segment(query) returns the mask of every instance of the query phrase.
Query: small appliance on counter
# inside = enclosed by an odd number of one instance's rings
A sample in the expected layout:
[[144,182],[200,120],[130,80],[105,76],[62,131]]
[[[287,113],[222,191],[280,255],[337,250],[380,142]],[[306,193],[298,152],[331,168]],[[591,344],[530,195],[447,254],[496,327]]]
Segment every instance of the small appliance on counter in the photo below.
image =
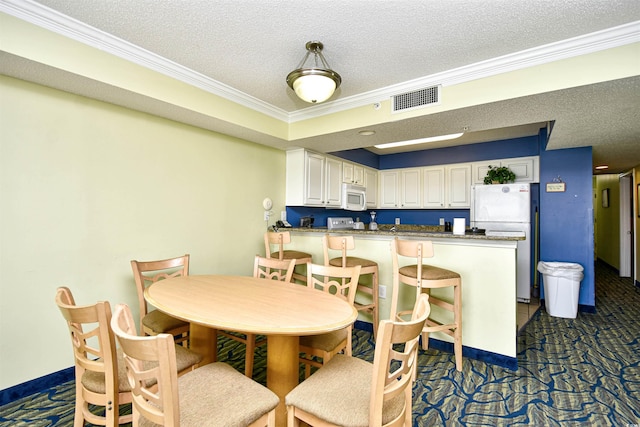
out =
[[353,227],[353,229],[360,230],[364,230],[364,223],[360,221],[360,218],[356,218],[356,222],[354,222]]
[[327,227],[329,230],[336,229],[354,229],[354,223],[353,218],[347,217],[328,217],[327,220]]
[[312,228],[314,223],[314,217],[312,216],[304,216],[300,218],[300,227],[303,228]]
[[373,210],[370,214],[371,216],[371,220],[369,224],[369,230],[377,230],[377,224],[375,220],[376,216],[376,212],[374,211]]

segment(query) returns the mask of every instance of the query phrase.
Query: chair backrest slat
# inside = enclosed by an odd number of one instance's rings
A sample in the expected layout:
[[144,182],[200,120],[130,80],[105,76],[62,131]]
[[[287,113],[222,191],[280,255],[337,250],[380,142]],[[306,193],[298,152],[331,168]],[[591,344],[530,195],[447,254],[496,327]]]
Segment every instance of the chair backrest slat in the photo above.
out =
[[295,266],[296,259],[285,260],[281,260],[273,258],[268,258],[257,255],[256,254],[254,262],[254,268],[253,277],[262,278],[287,282],[291,282]]
[[421,294],[417,300],[410,320],[396,322],[389,320],[384,320],[380,322],[375,348],[372,385],[370,399],[370,425],[382,425],[382,415],[385,401],[386,402],[404,393],[405,407],[398,419],[403,418],[411,419],[412,385],[416,375],[419,339],[426,320],[430,312],[430,307],[427,294]]
[[140,323],[140,328],[142,328],[142,320],[148,313],[148,305],[144,297],[145,288],[151,284],[160,280],[189,274],[189,263],[190,255],[186,254],[182,256],[163,260],[151,261],[142,261],[132,260],[131,262],[138,298]]
[[331,293],[349,302],[352,306],[355,300],[356,290],[362,266],[346,267],[329,266],[310,263],[307,263],[307,287],[314,289],[319,289],[325,292]]
[[127,304],[120,304],[116,307],[111,323],[111,327],[124,353],[124,358],[127,368],[127,376],[132,387],[134,426],[141,415],[153,423],[165,426],[179,426],[180,420],[178,397],[178,382],[175,344],[172,336],[168,334],[161,334],[149,337],[137,336],[132,314]]

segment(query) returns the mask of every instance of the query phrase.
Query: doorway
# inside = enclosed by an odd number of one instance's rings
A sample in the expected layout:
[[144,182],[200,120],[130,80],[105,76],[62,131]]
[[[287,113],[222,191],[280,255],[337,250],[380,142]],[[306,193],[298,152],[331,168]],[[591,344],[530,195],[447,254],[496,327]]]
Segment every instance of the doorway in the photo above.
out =
[[632,277],[633,271],[633,264],[634,255],[633,244],[634,240],[633,235],[634,208],[633,203],[633,177],[630,173],[621,176],[620,179],[620,264],[619,277]]

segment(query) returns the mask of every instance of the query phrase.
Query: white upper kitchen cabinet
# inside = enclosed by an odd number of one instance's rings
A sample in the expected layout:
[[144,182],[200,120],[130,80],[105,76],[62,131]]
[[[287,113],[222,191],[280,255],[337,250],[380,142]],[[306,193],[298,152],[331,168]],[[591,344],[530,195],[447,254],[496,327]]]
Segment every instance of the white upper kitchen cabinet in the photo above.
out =
[[539,174],[538,157],[522,157],[524,158],[505,159],[501,160],[501,165],[509,168],[516,174],[516,182],[539,182]]
[[402,169],[401,176],[400,193],[401,191],[400,206],[401,208],[410,209],[417,209],[421,207],[421,168],[411,168],[409,169]]
[[326,183],[325,174],[325,167],[326,157],[313,153],[305,152],[305,173],[304,178],[305,186],[305,190],[303,194],[303,205],[316,206],[324,206],[325,200],[325,187]]
[[472,168],[471,164],[453,164],[445,167],[446,208],[470,208],[471,204],[471,178]]
[[398,169],[381,171],[379,175],[380,191],[380,199],[379,208],[403,208],[408,209],[421,207],[421,168],[409,168],[407,169]]
[[423,169],[423,207],[435,209],[445,207],[445,166],[435,166],[433,167],[427,167]]
[[345,183],[364,186],[365,184],[365,168],[360,165],[348,162],[343,162],[343,182]]
[[378,208],[378,171],[374,169],[364,168],[364,174],[365,178],[364,182],[366,189],[366,204],[367,208]]
[[342,167],[342,162],[332,158],[328,157],[326,158],[325,173],[326,178],[325,181],[326,188],[325,193],[325,206],[330,207],[340,207],[342,200],[342,184],[343,180],[342,175],[343,170]]
[[422,207],[430,209],[470,208],[470,196],[472,168],[470,163],[439,166],[425,167],[422,171],[423,175],[422,188]]
[[515,182],[525,182],[532,183],[539,182],[539,159],[536,155],[531,157],[527,157],[504,159],[479,162],[474,162],[472,165],[473,173],[472,184],[483,184],[486,174],[489,169],[489,166],[496,167],[505,166],[512,170],[516,176]]
[[400,193],[399,189],[400,185],[400,170],[386,170],[379,173],[380,195],[379,208],[398,208],[400,204]]
[[484,184],[484,179],[489,169],[489,166],[496,167],[501,167],[500,160],[477,162],[472,163],[472,185],[479,184]]
[[340,207],[342,199],[341,187],[342,183],[342,162],[329,157],[302,149],[288,151],[286,159],[286,204],[290,206]]

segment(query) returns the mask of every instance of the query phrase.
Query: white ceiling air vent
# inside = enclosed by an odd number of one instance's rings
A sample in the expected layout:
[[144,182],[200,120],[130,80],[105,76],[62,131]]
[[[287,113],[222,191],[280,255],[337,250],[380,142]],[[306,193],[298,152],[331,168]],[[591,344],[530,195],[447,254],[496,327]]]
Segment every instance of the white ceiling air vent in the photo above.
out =
[[439,85],[438,85],[392,96],[393,103],[392,104],[393,108],[392,112],[398,112],[428,106],[440,104],[440,92],[441,86]]

